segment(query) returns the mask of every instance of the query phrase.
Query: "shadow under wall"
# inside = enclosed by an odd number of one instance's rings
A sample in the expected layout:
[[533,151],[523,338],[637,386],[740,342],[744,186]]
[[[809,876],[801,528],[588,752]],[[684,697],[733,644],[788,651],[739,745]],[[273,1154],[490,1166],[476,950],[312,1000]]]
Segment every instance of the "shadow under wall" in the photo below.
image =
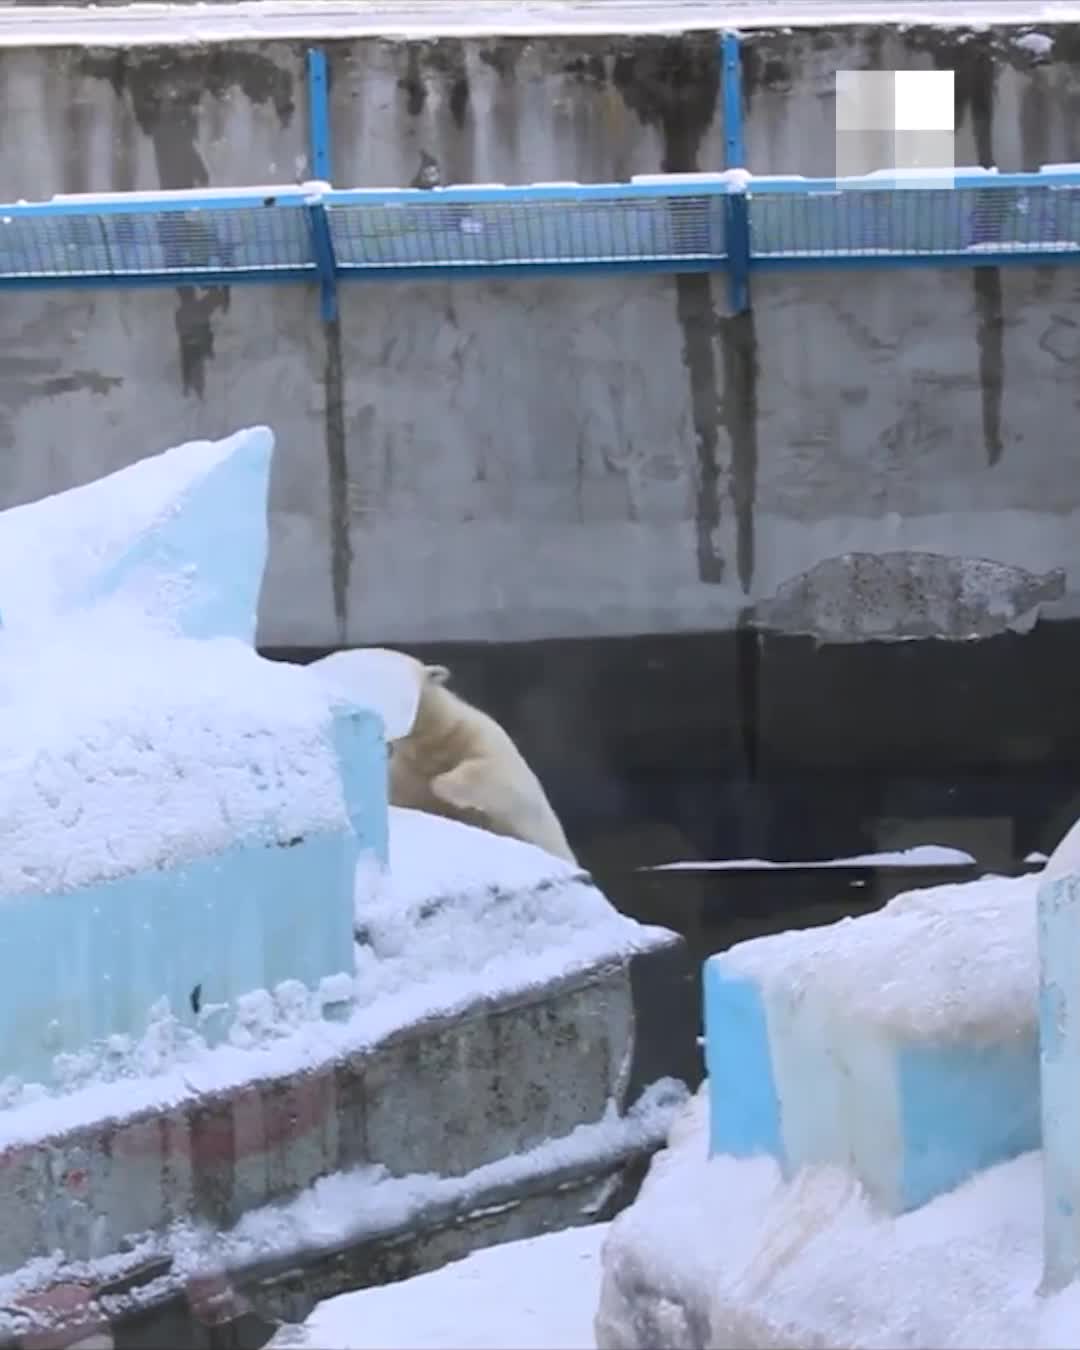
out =
[[[1049,851],[1080,812],[1080,703],[1074,691],[1080,662],[1080,622],[1040,623],[1028,635],[1007,634],[973,642],[921,641],[816,646],[811,639],[731,632],[511,643],[411,644],[402,649],[452,668],[453,688],[500,720],[538,773],[583,863],[600,870],[693,859],[764,857],[776,860],[813,860],[934,842],[964,849],[985,867],[1008,867],[1034,849]],[[325,649],[264,649],[268,657],[306,662],[326,654]]]

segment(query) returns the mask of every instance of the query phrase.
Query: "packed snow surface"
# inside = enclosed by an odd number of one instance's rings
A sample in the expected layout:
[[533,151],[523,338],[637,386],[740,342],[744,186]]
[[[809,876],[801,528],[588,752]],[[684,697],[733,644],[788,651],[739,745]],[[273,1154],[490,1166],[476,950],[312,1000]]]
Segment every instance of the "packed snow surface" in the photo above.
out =
[[865,854],[825,860],[780,862],[759,859],[691,860],[662,864],[648,870],[720,870],[840,868],[845,867],[905,868],[963,866],[974,865],[975,859],[969,854],[960,850],[937,845],[921,845],[898,851]]
[[812,1166],[785,1184],[773,1159],[709,1158],[706,1086],[672,1128],[668,1149],[655,1157],[637,1202],[612,1223],[602,1256],[603,1280],[597,1328],[599,1346],[623,1349],[706,1345],[741,1350],[842,1346],[854,1350],[1024,1350],[1080,1346],[1080,1285],[1048,1298],[1037,1293],[1042,1274],[1041,1154],[1035,1152],[987,1170],[955,1190],[896,1220],[874,1210],[858,1183],[841,1168]]
[[894,897],[881,911],[818,928],[791,931],[742,942],[722,957],[726,972],[748,976],[766,992],[780,989],[791,999],[812,988],[826,992],[830,1003],[851,1018],[898,1030],[908,1038],[991,1040],[1032,1027],[1036,1019],[1038,976],[1036,897],[1041,876],[1037,874],[1011,878],[987,876],[977,880],[910,891]]
[[[100,588],[121,586],[127,591],[123,620],[149,620],[168,627],[200,591],[222,590],[248,631],[227,630],[234,636],[253,637],[255,608],[267,547],[266,498],[274,437],[266,427],[252,427],[217,441],[188,442],[142,459],[88,483],[0,512],[0,617],[4,630],[37,629],[88,603],[101,603]],[[182,533],[170,536],[169,527],[179,525]],[[200,495],[199,489],[209,484],[212,492]]]
[[358,934],[357,997],[407,1022],[429,1001],[444,1006],[462,1006],[481,989],[527,987],[575,973],[613,954],[626,955],[656,941],[663,931],[646,928],[618,912],[580,869],[532,845],[419,811],[390,807],[390,876],[375,886],[362,868],[358,876],[356,917]]
[[280,1334],[269,1347],[306,1346],[316,1350],[587,1350],[595,1345],[593,1327],[600,1287],[600,1253],[609,1225],[594,1224],[489,1247],[429,1273],[400,1282],[346,1294],[320,1304],[298,1332]]
[[103,628],[100,614],[77,613],[30,638],[0,630],[0,807],[5,824],[4,848],[0,853],[0,898],[31,892],[59,892],[213,854],[252,836],[275,842],[348,826],[338,760],[331,737],[330,695],[299,668],[264,660],[240,640],[180,640],[126,622]]
[[0,11],[0,45],[79,44],[126,45],[299,37],[341,37],[376,33],[396,36],[592,34],[667,32],[726,26],[748,29],[822,24],[909,23],[969,27],[1074,23],[1080,20],[1080,6],[1073,0],[1046,0],[1024,3],[1014,0],[782,0],[592,0],[473,0],[459,7],[441,0],[276,0],[234,0],[229,4],[134,4],[115,8],[32,6]]

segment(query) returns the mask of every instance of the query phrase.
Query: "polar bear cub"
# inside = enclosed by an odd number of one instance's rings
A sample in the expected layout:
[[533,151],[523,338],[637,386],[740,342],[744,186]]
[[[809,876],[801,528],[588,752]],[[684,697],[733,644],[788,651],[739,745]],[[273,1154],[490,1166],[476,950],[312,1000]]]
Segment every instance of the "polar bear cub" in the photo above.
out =
[[414,667],[420,690],[412,730],[390,744],[389,791],[391,805],[422,810],[533,844],[571,863],[577,864],[561,826],[537,778],[506,731],[493,718],[445,687],[451,675],[446,666],[426,664],[400,653]]

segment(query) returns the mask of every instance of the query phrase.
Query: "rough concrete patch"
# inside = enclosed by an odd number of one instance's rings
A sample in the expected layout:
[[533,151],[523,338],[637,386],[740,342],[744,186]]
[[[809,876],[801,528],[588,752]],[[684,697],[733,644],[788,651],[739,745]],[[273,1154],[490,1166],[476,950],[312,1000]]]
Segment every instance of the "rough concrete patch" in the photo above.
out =
[[324,404],[324,442],[328,472],[330,568],[334,610],[339,642],[346,642],[350,584],[353,554],[350,530],[350,505],[348,471],[348,440],[345,422],[346,393],[340,316],[323,324],[325,355],[323,376]]
[[470,89],[467,71],[466,43],[457,38],[439,38],[434,40],[407,43],[397,49],[397,57],[404,67],[396,82],[405,95],[409,116],[418,116],[427,104],[429,81],[435,81],[443,86],[446,104],[457,129],[463,128],[470,99]]
[[763,30],[746,34],[741,45],[740,55],[743,99],[749,112],[757,93],[789,93],[794,86],[795,74],[792,47],[794,36],[777,31]]
[[[697,34],[666,38],[629,39],[619,50],[614,63],[613,83],[626,104],[644,124],[657,127],[663,146],[661,170],[672,174],[698,171],[700,147],[716,113],[720,77],[714,36]],[[735,495],[728,487],[730,468],[719,463],[720,397],[714,341],[719,331],[708,274],[676,276],[676,310],[683,337],[683,360],[687,373],[697,455],[695,517],[698,574],[701,582],[722,584],[726,570],[719,539],[722,494]],[[730,425],[742,425],[738,401],[742,393],[733,386],[723,392]]]
[[510,36],[488,41],[478,52],[480,61],[494,70],[501,78],[509,80],[515,76],[519,61],[529,45],[530,39]]
[[828,643],[934,637],[963,640],[990,636],[1010,628],[1023,631],[1034,623],[1040,606],[1064,596],[1066,574],[1059,568],[1040,575],[997,561],[909,551],[879,554],[853,553],[827,559],[782,584],[773,597],[754,606],[756,625],[789,633],[808,634]]
[[287,126],[297,108],[293,72],[269,53],[281,53],[282,44],[240,45],[139,47],[122,50],[91,48],[78,50],[72,57],[81,73],[88,77],[109,80],[118,98],[130,95],[133,110],[144,133],[151,135],[162,112],[172,112],[177,106],[198,103],[203,96],[225,101],[235,90],[257,105],[272,104],[283,126]]
[[714,34],[691,34],[670,37],[627,39],[619,49],[614,64],[613,81],[621,97],[643,124],[657,127],[664,138],[663,172],[695,172],[701,143],[712,123],[718,105],[719,68]]
[[[600,1120],[616,1087],[620,1067],[633,1044],[633,1009],[627,973],[622,969],[559,998],[432,1029],[426,1036],[392,1046],[372,1058],[365,1072],[369,1158],[399,1175],[432,1169],[446,1175],[462,1175],[493,1160],[569,1133],[579,1123]],[[431,1136],[431,1122],[439,1121],[441,1134],[434,1153]],[[572,1075],[566,1073],[570,1061],[578,1066]]]

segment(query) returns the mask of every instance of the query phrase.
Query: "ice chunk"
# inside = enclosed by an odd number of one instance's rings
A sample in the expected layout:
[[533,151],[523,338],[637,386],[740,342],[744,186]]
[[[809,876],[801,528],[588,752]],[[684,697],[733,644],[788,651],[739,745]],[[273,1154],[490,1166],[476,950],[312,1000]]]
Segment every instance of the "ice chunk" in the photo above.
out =
[[[333,710],[326,692],[297,667],[264,660],[235,638],[200,641],[174,638],[121,625],[101,632],[96,617],[86,613],[29,641],[0,635],[0,813],[5,823],[4,848],[0,852],[0,898],[30,892],[64,891],[217,852],[246,837],[281,844],[322,831],[349,826]],[[373,781],[368,788],[385,796],[385,782]]]
[[403,737],[411,731],[416,714],[420,691],[415,668],[410,658],[402,653],[384,648],[367,648],[333,653],[307,667],[335,699],[357,707],[369,708],[378,713],[384,724],[386,739],[390,741]]
[[0,611],[5,629],[25,628],[117,596],[138,613],[189,637],[233,636],[249,642],[254,640],[257,604],[267,552],[266,507],[274,436],[266,427],[254,427],[215,442],[197,441],[174,447],[91,483],[0,513]]
[[618,912],[580,869],[529,844],[415,810],[390,807],[390,871],[374,885],[360,868],[356,896],[358,999],[401,1021],[418,1020],[438,1009],[467,1006],[481,988],[491,998],[511,989],[534,987],[606,960],[621,961],[657,942],[662,930],[646,929]]
[[977,1171],[1039,1144],[1039,1116],[1035,894],[1037,875],[930,888],[898,896],[882,911],[850,922],[747,941],[707,961],[705,972],[706,1024],[713,1151],[718,1154],[775,1156],[790,1176],[809,1163],[846,1164],[879,1203],[894,1214],[919,1206]]
[[595,1344],[621,1350],[654,1350],[661,1346],[792,1347],[940,1347],[944,1350],[981,1350],[985,1347],[1075,1347],[1080,1320],[1080,1285],[1051,1296],[1041,1286],[1043,1211],[1040,1155],[1036,1152],[981,1172],[972,1181],[895,1220],[883,1217],[842,1168],[810,1168],[786,1185],[770,1159],[708,1158],[705,1089],[671,1131],[668,1148],[655,1158],[636,1201],[613,1222],[602,1253],[602,1283]]
[[1080,872],[1080,819],[1068,830],[1051,854],[1041,875],[1043,881],[1051,881]]
[[385,855],[386,774],[381,722],[373,711],[335,709],[326,690],[294,666],[264,660],[237,638],[190,640],[125,623],[102,629],[102,615],[86,609],[51,627],[0,636],[0,812],[6,829],[0,859],[0,947],[13,956],[0,989],[0,1077],[53,1083],[59,1056],[85,1055],[112,1035],[139,1036],[159,999],[187,1023],[197,1025],[201,1008],[232,1004],[239,996],[294,979],[314,990],[325,977],[353,974],[353,886],[360,856]]

